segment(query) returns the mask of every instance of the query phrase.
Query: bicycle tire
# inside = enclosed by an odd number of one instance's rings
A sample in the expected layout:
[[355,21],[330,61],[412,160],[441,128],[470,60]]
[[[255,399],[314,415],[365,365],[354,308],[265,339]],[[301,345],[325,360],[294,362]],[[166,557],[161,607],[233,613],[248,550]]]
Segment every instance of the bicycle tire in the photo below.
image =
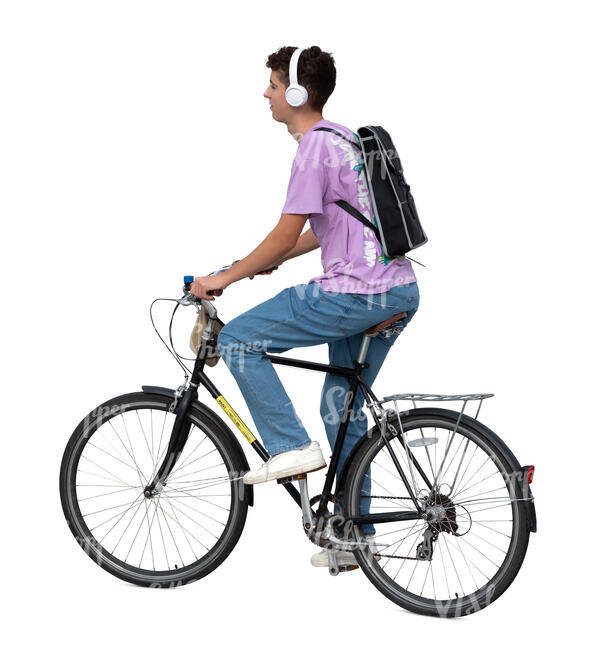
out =
[[[404,534],[406,541],[412,534],[417,536],[412,540],[411,551],[426,529],[436,528],[437,540],[430,560],[423,561],[406,554],[406,545],[401,556],[398,550],[405,541],[398,546],[392,537],[400,523],[375,524],[376,533],[374,554],[366,547],[354,551],[359,565],[372,584],[385,596],[403,608],[419,614],[443,617],[463,616],[482,609],[501,596],[515,578],[523,562],[529,541],[526,505],[519,484],[519,466],[496,443],[497,436],[483,425],[464,414],[457,425],[459,413],[443,409],[428,409],[424,408],[401,412],[399,422],[394,416],[387,438],[390,444],[394,444],[394,451],[408,449],[411,432],[425,440],[421,449],[437,447],[443,434],[439,432],[456,430],[451,446],[457,437],[467,450],[471,443],[474,450],[472,460],[479,453],[478,459],[488,457],[495,468],[491,476],[467,486],[463,478],[455,491],[455,480],[447,496],[453,504],[443,499],[444,490],[442,482],[437,488],[438,498],[428,502],[433,506],[442,505],[444,514],[436,524],[422,520],[400,522],[412,532]],[[408,490],[400,497],[382,495],[378,497],[374,492],[382,492],[380,477],[384,475],[376,462],[378,454],[385,454],[392,460],[378,429],[372,428],[356,453],[347,472],[346,488],[347,518],[363,513],[362,489],[367,472],[373,487],[363,493],[370,495],[368,507],[371,513],[374,501],[392,498],[387,507],[396,510],[398,505],[414,511],[414,503],[408,499]],[[497,537],[489,533],[495,544],[490,544],[505,553],[496,572],[486,582],[479,586],[471,566],[475,566],[474,557],[485,567],[478,569],[485,575],[494,570],[468,547],[468,536],[472,532],[471,545],[487,529],[496,532]],[[462,552],[464,562],[477,588],[467,594],[456,566],[461,564],[461,556],[457,551],[457,547]],[[441,564],[444,572],[449,597],[437,596],[434,574],[440,575]],[[421,574],[426,571],[420,594],[408,589],[419,565]],[[408,569],[414,565],[410,579],[406,587],[399,583],[398,577],[408,561]],[[500,511],[503,517],[511,513],[511,520],[485,518],[492,515],[479,515],[474,519],[476,512]],[[470,495],[471,488],[487,481],[486,490],[482,494],[493,494],[488,496]],[[419,484],[418,474],[409,473],[411,463],[405,462],[406,475],[416,488]],[[442,473],[431,460],[433,453],[427,452],[432,476]],[[362,526],[355,526],[353,533],[358,542],[364,540]],[[423,595],[430,574],[433,587],[428,586],[429,597]],[[505,552],[502,542],[497,541],[504,535],[509,538]],[[387,567],[397,569],[393,578],[387,573]],[[409,450],[417,457],[418,443]],[[461,585],[461,596],[458,588],[451,590],[450,584]],[[435,435],[424,436],[424,430],[433,430]],[[428,489],[417,493],[424,499]],[[481,544],[489,554],[495,552]],[[445,552],[451,562],[444,562]],[[498,524],[491,523],[495,521],[512,523]],[[436,494],[429,488],[430,497]],[[463,452],[463,460],[467,458],[467,452]],[[505,494],[504,489],[508,491],[507,504]],[[439,435],[438,442],[431,441]],[[455,450],[454,459],[460,453]],[[428,463],[424,459],[422,467]],[[497,489],[489,489],[498,484]],[[464,549],[468,549],[467,559]],[[386,485],[391,486],[390,478]],[[478,533],[471,531],[475,527]]]
[[[191,428],[188,442],[177,462],[162,493],[149,501],[137,491],[150,479],[163,458],[162,445],[172,428],[169,408],[173,400],[170,396],[137,392],[116,397],[95,408],[76,428],[65,448],[60,471],[60,495],[63,511],[70,530],[82,549],[106,571],[127,582],[148,587],[176,587],[200,579],[218,567],[228,556],[236,544],[243,530],[248,509],[248,501],[241,478],[248,467],[240,446],[220,420],[200,409],[190,408],[186,416]],[[117,527],[129,511],[131,519],[126,528],[126,533],[144,502],[147,515],[148,536],[145,540],[140,564],[143,564],[148,541],[152,567],[137,566],[128,560],[144,522],[143,518],[125,560],[113,554],[102,537],[103,526],[109,526],[112,520],[93,526],[94,514],[103,517],[126,504],[112,506],[84,515],[82,509],[85,502],[101,505],[97,498],[119,499],[119,495],[126,492],[137,499],[112,526]],[[203,478],[179,481],[185,464],[203,463],[204,456],[212,456],[213,461],[220,461],[214,468],[220,477],[205,478],[208,468],[192,471]],[[132,436],[125,420],[135,423],[134,413],[142,429],[142,436],[151,455],[151,469],[145,473],[139,466],[143,456],[137,449],[146,447]],[[195,550],[194,523],[187,524],[188,517],[205,529],[201,521],[206,523],[213,538],[220,524],[224,527],[214,545],[202,532],[200,543],[208,552]],[[83,476],[98,476],[86,479],[112,491],[92,496],[91,489],[97,485],[77,482],[78,472],[80,482]],[[210,495],[207,490],[226,483],[231,487],[227,495]],[[128,480],[139,485],[128,485],[124,466],[133,461],[136,478]],[[212,443],[212,448],[201,457],[189,459],[197,443],[205,449]],[[112,434],[121,428],[119,416],[124,420],[126,436],[116,442]],[[196,560],[185,562],[181,549],[190,546]],[[158,441],[154,437],[154,420],[158,423],[162,417],[164,424]],[[104,452],[97,463],[90,458],[98,449]],[[202,508],[215,509],[215,516],[208,515]],[[217,508],[228,511],[226,515],[216,516]],[[155,565],[155,548],[161,556]],[[156,514],[159,531],[156,538],[155,525]],[[149,518],[149,511],[154,503],[155,512]],[[219,521],[215,526],[204,517]],[[164,527],[171,533],[164,540]],[[181,527],[184,537],[177,542]],[[150,429],[144,420],[150,416]],[[194,434],[195,430],[200,432],[199,441]],[[95,535],[91,526],[99,530]],[[183,563],[179,568],[177,557]],[[112,528],[104,536],[111,535]]]

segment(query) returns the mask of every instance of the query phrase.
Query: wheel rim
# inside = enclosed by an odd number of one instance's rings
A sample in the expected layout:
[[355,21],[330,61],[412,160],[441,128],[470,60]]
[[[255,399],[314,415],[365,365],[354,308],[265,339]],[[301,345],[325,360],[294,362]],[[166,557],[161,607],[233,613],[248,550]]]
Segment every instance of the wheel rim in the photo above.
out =
[[[513,557],[519,534],[519,511],[520,495],[516,494],[516,478],[509,474],[496,450],[469,428],[440,420],[403,418],[400,424],[389,427],[393,436],[389,442],[411,487],[423,505],[428,507],[431,519],[375,524],[376,556],[368,551],[357,551],[364,569],[376,581],[382,581],[398,600],[426,607],[449,608],[456,604],[477,603],[481,608],[483,598],[489,602],[497,597],[496,590]],[[366,451],[357,470],[356,483],[358,487],[351,496],[351,512],[384,512],[416,509],[384,442],[379,438]],[[424,532],[433,528],[434,537],[432,561],[415,559],[424,540]],[[412,453],[435,489],[431,490],[408,457],[407,448]],[[416,446],[423,440],[428,441],[424,446]],[[371,486],[367,490],[368,474]],[[360,528],[358,538],[363,541]]]
[[78,529],[78,540],[84,549],[100,561],[104,560],[122,572],[133,576],[146,575],[157,577],[187,575],[202,564],[203,557],[212,560],[229,528],[237,493],[236,476],[232,476],[229,459],[213,431],[194,415],[189,417],[190,435],[183,451],[160,494],[150,498],[144,497],[144,488],[151,480],[164,457],[175,416],[159,403],[124,404],[116,413],[107,413],[86,425],[72,456],[68,472],[70,482],[69,505]]

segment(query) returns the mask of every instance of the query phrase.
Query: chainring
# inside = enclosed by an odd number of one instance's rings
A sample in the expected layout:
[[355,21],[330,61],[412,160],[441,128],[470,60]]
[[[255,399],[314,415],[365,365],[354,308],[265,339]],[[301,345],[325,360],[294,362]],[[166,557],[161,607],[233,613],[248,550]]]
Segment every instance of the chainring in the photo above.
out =
[[[340,521],[344,519],[343,507],[335,496],[330,496],[328,502],[332,503],[338,507],[339,511],[338,513],[330,513],[329,510],[323,515],[323,519],[322,523],[315,515],[314,520],[314,532],[309,537],[312,542],[321,547],[328,548],[333,545],[329,540],[322,538],[320,534],[325,528],[330,518],[334,517],[341,518]],[[322,495],[320,494],[310,498],[310,505],[313,506],[320,501]]]

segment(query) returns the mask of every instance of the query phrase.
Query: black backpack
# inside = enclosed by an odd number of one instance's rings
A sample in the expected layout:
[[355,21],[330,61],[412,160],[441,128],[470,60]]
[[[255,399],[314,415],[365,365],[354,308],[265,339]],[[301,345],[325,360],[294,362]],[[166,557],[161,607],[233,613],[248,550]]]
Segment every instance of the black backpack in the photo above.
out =
[[336,204],[374,231],[386,257],[398,257],[426,243],[427,237],[420,223],[415,204],[408,185],[405,180],[399,156],[387,131],[379,126],[366,126],[358,129],[359,143],[350,140],[338,131],[325,127],[320,127],[314,130],[332,132],[353,145],[360,150],[362,165],[361,169],[365,174],[373,211],[372,221],[347,202],[339,199]]

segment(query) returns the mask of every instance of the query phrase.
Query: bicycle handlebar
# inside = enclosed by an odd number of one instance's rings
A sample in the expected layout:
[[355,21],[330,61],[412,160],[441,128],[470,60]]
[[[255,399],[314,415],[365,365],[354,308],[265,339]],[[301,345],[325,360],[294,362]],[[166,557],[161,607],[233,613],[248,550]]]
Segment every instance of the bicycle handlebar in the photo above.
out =
[[[216,310],[209,300],[202,301],[202,299],[191,294],[190,291],[190,286],[194,281],[194,276],[190,275],[185,275],[183,280],[184,284],[183,289],[184,297],[179,302],[182,304],[194,303],[199,305],[204,306],[210,317],[216,317]],[[240,260],[235,260],[234,262],[208,274],[210,276],[216,275],[228,269]],[[207,291],[207,295],[212,295],[212,291]]]

